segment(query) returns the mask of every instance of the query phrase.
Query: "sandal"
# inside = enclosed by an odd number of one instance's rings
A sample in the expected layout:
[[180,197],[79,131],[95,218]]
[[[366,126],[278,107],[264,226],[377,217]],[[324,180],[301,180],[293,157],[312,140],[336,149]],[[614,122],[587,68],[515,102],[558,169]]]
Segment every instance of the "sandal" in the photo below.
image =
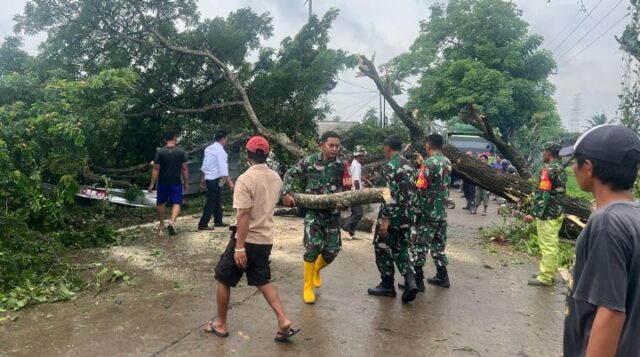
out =
[[172,224],[168,224],[167,227],[167,229],[170,235],[176,235],[176,231],[174,226]]
[[209,333],[219,337],[224,338],[229,336],[229,333],[227,332],[220,332],[215,329],[215,326],[214,326],[212,321],[208,323],[204,330],[207,333]]
[[290,338],[297,334],[300,330],[301,329],[297,329],[289,328],[287,332],[278,331],[275,338],[273,339],[277,342],[288,342]]

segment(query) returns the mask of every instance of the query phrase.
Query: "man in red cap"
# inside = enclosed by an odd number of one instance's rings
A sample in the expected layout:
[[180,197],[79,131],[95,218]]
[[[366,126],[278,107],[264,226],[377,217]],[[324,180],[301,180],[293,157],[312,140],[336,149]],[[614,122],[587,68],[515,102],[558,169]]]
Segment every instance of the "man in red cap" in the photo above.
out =
[[246,273],[248,285],[257,287],[276,314],[278,326],[275,341],[284,342],[300,331],[292,329],[292,324],[285,312],[276,289],[271,282],[269,261],[273,243],[274,209],[280,198],[282,183],[280,176],[266,165],[270,150],[268,140],[259,136],[253,136],[246,145],[248,161],[251,167],[236,180],[233,201],[233,207],[237,209],[236,226],[229,227],[233,232],[227,247],[215,269],[215,278],[217,282],[216,299],[218,315],[217,319],[206,324],[205,331],[220,337],[228,337],[227,314],[230,297],[230,287],[235,287],[241,278]]

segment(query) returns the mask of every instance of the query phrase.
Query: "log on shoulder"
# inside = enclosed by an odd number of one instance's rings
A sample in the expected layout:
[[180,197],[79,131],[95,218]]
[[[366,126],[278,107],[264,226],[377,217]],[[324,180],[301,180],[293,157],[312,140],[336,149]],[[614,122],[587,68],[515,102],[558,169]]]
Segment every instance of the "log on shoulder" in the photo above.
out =
[[345,207],[355,206],[373,203],[391,203],[392,199],[388,188],[369,188],[365,189],[348,191],[332,194],[319,195],[295,193],[293,195],[297,207],[312,209],[334,209],[339,204]]

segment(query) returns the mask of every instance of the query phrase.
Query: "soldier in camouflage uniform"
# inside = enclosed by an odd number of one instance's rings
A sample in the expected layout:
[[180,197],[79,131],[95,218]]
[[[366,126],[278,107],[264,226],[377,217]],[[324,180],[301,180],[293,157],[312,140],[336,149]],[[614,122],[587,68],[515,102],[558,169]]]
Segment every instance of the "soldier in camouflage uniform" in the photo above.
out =
[[430,251],[437,270],[436,276],[427,280],[431,284],[449,288],[450,284],[446,267],[448,262],[445,252],[447,236],[447,213],[444,203],[448,196],[452,168],[451,163],[441,152],[444,142],[443,137],[437,134],[432,134],[427,138],[426,149],[429,156],[424,163],[424,175],[426,187],[422,188],[418,181],[418,193],[420,213],[418,213],[416,224],[416,235],[412,245],[415,256],[415,264],[416,280],[419,291],[425,291],[423,268],[426,262],[427,252]]
[[565,169],[559,159],[559,152],[562,146],[558,143],[553,142],[544,144],[543,160],[545,164],[540,173],[538,187],[534,195],[534,200],[524,221],[531,222],[537,218],[537,235],[542,257],[539,267],[540,271],[536,278],[529,280],[529,285],[540,286],[549,286],[553,285],[558,266],[559,242],[559,233],[564,217],[564,211],[559,202],[560,196],[564,195],[567,178]]
[[[311,304],[315,302],[313,287],[319,288],[321,284],[320,270],[324,268],[334,260],[341,249],[340,222],[340,214],[339,209],[345,209],[337,206],[335,210],[306,210],[304,222],[304,244],[305,248],[304,261],[304,288],[303,299],[305,303]],[[291,195],[294,181],[299,178],[306,178],[306,186],[303,191],[308,194],[328,194],[342,192],[342,180],[345,167],[344,163],[338,156],[340,145],[340,138],[337,133],[330,131],[323,134],[321,138],[321,152],[303,158],[286,172],[283,182],[283,203],[287,206],[295,206],[295,201]]]
[[402,140],[396,136],[390,136],[385,140],[384,147],[385,155],[390,161],[382,168],[382,181],[390,190],[394,203],[381,205],[373,243],[374,247],[377,267],[381,275],[381,282],[377,287],[368,289],[369,295],[395,297],[394,277],[395,273],[394,264],[405,278],[405,290],[402,296],[402,301],[406,303],[415,300],[417,290],[412,259],[410,252],[411,228],[415,219],[414,208],[418,202],[415,190],[416,172],[411,163],[399,154],[402,147]]

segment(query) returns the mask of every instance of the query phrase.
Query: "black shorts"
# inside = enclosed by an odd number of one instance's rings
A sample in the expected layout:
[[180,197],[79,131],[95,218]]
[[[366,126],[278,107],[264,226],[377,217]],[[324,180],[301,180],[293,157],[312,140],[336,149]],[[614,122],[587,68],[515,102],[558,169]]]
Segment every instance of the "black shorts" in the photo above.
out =
[[262,286],[268,284],[271,278],[270,273],[270,256],[272,245],[268,245],[245,243],[246,254],[247,258],[247,265],[246,269],[242,269],[236,265],[234,257],[236,242],[236,238],[231,238],[215,269],[215,279],[220,282],[232,287],[236,286],[245,272],[247,276],[248,285],[253,286]]

